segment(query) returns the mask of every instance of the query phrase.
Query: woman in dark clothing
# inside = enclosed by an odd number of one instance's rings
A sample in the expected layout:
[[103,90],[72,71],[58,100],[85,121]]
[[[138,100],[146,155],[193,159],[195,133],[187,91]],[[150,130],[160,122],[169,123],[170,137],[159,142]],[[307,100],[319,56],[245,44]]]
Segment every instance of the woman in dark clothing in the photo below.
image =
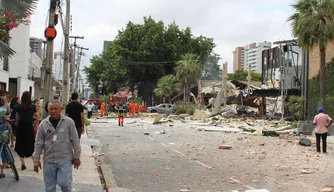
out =
[[26,91],[22,94],[21,100],[21,104],[18,106],[16,115],[16,119],[18,122],[18,126],[16,132],[16,137],[15,150],[20,157],[21,163],[22,163],[21,170],[25,170],[26,168],[25,162],[24,158],[32,156],[32,155],[34,151],[34,143],[35,141],[33,125],[33,118],[36,112],[36,106],[32,105],[31,96],[30,92]]
[[16,129],[17,129],[15,121],[16,119],[16,114],[19,104],[19,97],[15,96],[14,96],[11,101],[10,106],[11,112],[10,117],[11,133],[11,147],[14,147],[14,143],[16,134]]

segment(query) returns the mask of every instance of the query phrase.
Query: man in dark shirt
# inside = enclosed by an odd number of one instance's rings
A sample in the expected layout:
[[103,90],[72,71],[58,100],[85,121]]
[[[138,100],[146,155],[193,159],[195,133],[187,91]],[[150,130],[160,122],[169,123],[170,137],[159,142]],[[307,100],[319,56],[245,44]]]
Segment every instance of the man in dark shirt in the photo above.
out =
[[84,107],[79,103],[78,98],[78,93],[74,92],[73,94],[72,92],[71,99],[72,101],[66,107],[66,113],[65,111],[66,116],[70,117],[75,123],[76,128],[78,132],[79,139],[81,138],[81,134],[84,134],[85,130],[84,129]]

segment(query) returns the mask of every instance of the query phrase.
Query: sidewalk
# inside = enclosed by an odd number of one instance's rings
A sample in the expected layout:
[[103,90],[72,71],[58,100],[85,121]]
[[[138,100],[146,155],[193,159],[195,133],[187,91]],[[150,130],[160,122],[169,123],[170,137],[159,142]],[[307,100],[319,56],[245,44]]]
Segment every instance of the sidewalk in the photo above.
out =
[[[4,179],[0,179],[0,192],[45,192],[44,187],[43,174],[41,170],[39,173],[33,172],[33,163],[32,158],[27,158],[26,163],[27,169],[23,171],[21,169],[21,163],[19,157],[13,149],[12,147],[12,153],[16,162],[15,162],[20,178],[18,182],[14,180],[14,175],[12,174],[10,169],[5,169],[4,172],[6,176]],[[81,165],[78,170],[73,169],[73,180],[72,191],[89,192],[96,192],[103,191],[101,184],[99,175],[96,168],[95,161],[93,157],[91,157],[92,153],[91,147],[83,142],[88,139],[86,133],[81,137],[81,145],[82,149],[81,156]],[[61,191],[59,187],[56,191]]]

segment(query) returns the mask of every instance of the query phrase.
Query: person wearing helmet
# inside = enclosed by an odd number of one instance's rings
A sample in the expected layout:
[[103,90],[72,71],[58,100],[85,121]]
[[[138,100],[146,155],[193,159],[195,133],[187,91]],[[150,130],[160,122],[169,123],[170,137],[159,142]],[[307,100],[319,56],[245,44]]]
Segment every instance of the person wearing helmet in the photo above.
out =
[[123,126],[124,120],[125,107],[122,102],[121,102],[117,105],[116,110],[118,117],[118,124],[119,126]]

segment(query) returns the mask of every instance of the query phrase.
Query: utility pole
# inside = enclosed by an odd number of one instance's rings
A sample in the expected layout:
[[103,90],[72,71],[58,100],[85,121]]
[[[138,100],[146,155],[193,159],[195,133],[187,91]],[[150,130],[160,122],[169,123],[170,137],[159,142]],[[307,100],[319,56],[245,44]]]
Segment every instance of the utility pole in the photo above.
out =
[[77,45],[76,43],[77,39],[84,39],[84,36],[69,36],[69,38],[74,38],[75,40],[74,39],[74,44],[73,55],[71,63],[71,76],[70,74],[71,78],[71,81],[72,85],[70,90],[71,94],[74,90],[74,86],[75,80],[74,82],[75,67],[75,63],[76,51]]
[[[57,0],[50,0],[49,21],[49,25],[45,32],[45,35],[47,39],[46,63],[44,74],[44,78],[43,97],[43,103],[44,103],[48,102],[53,94],[51,93],[53,92],[52,87],[51,76],[53,61],[54,42],[54,38],[56,37],[55,23],[56,25],[56,14]],[[42,113],[45,113],[44,109]]]
[[42,90],[44,87],[44,80],[45,76],[44,76],[46,61],[46,44],[47,42],[43,40],[42,42],[43,44],[43,58],[42,62],[41,75],[41,82],[40,86]]
[[64,59],[63,66],[64,72],[63,72],[62,91],[62,100],[63,112],[69,100],[69,92],[68,94],[69,89],[68,85],[69,79],[68,73],[69,61],[69,39],[70,21],[70,0],[67,0],[66,3],[66,17],[65,32],[64,51]]
[[[251,65],[248,66],[248,76],[247,79],[248,79],[248,89],[250,89],[250,84],[251,84]],[[249,91],[249,90],[248,90]]]
[[81,51],[85,50],[89,50],[89,48],[78,47],[80,50],[78,58],[78,63],[77,72],[75,84],[75,92],[77,92],[79,87],[78,83],[79,81],[80,69],[81,57],[83,54],[83,52]]
[[223,65],[222,81],[223,97],[224,98],[223,103],[224,103],[224,107],[226,106],[227,90],[227,63],[226,61]]
[[280,44],[281,59],[280,60],[281,64],[280,75],[280,81],[281,95],[282,99],[281,112],[282,113],[281,120],[282,121],[284,120],[285,106],[285,100],[284,96],[285,88],[285,83],[284,79],[285,75],[284,76],[285,70],[285,61],[284,54],[285,54],[282,48],[282,45]]

